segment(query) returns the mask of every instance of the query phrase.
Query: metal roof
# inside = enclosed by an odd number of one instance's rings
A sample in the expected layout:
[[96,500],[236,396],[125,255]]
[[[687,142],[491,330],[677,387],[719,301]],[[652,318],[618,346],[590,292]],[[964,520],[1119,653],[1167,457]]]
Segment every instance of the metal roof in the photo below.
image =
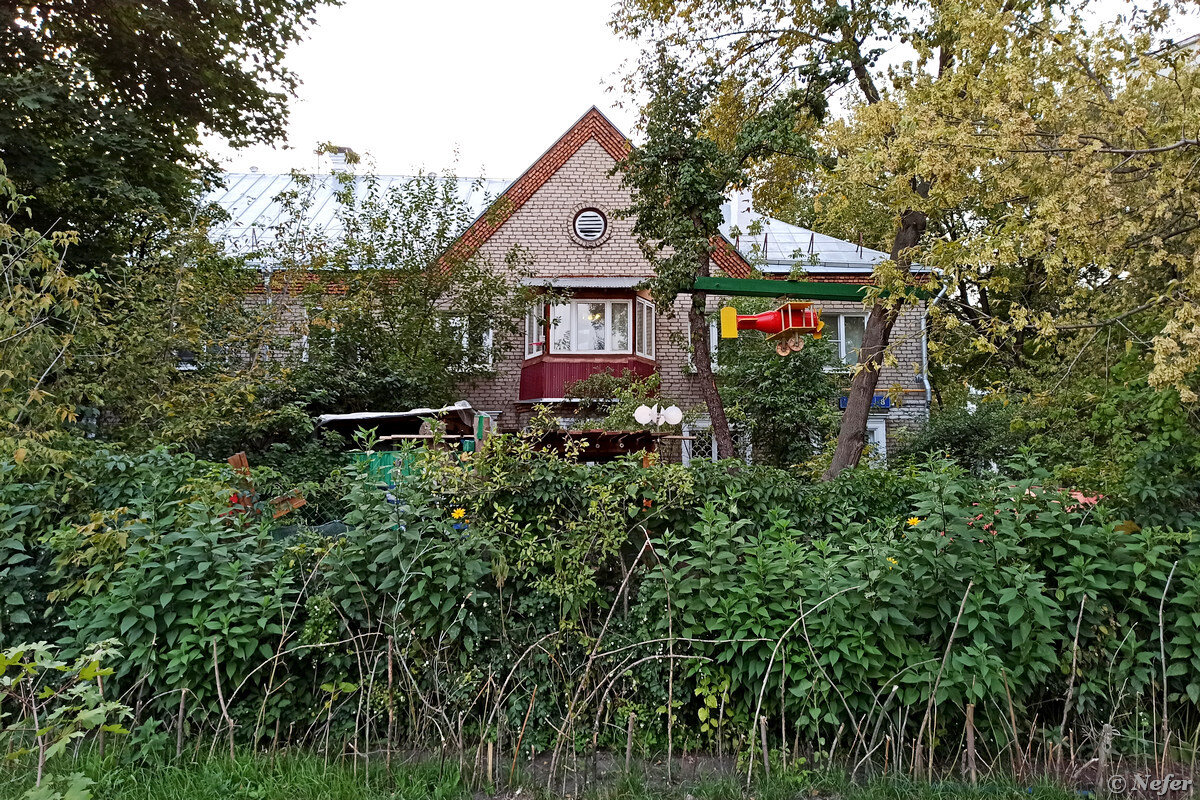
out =
[[398,412],[357,412],[338,414],[324,414],[317,417],[318,427],[335,422],[375,421],[414,417],[429,417],[446,414],[453,412],[473,412],[472,407],[468,401],[460,400],[453,404],[436,409],[430,408],[421,408]]
[[[309,174],[298,180],[296,174],[227,173],[222,187],[209,192],[204,200],[221,208],[229,217],[213,226],[210,236],[223,243],[231,254],[250,254],[268,249],[275,240],[277,227],[289,220],[285,192],[306,193],[306,223],[311,233],[335,238],[341,229],[336,194],[342,187],[341,176]],[[788,273],[797,265],[809,272],[871,272],[878,263],[889,258],[886,253],[764,216],[750,209],[747,193],[736,193],[722,207],[724,221],[721,231],[753,265],[767,273]],[[460,196],[468,204],[471,219],[479,215],[508,187],[509,181],[456,177]],[[624,278],[594,277],[580,280],[577,286],[626,288],[641,281]],[[380,192],[404,185],[418,176],[404,175],[375,175]],[[351,175],[358,197],[365,193],[367,177]],[[568,287],[574,279],[555,278],[551,285]]]
[[[889,259],[889,254],[759,214],[750,207],[748,194],[736,191],[722,207],[724,222],[721,231],[755,267],[766,273],[788,273],[797,265],[807,272],[853,272],[870,273],[879,263]],[[922,272],[928,269],[914,265],[913,271]]]
[[[307,206],[305,218],[308,229],[315,234],[336,237],[341,229],[336,195],[342,188],[341,177],[328,174],[309,174],[298,180],[296,174],[226,173],[222,186],[207,193],[204,203],[219,206],[229,217],[214,225],[210,232],[212,238],[223,243],[231,254],[247,254],[267,248],[275,241],[277,227],[288,220],[288,205],[283,194],[287,192],[303,193]],[[481,213],[508,185],[507,181],[461,177],[456,179],[459,194],[467,204],[472,218]],[[418,176],[404,175],[375,175],[380,192],[403,186]],[[356,196],[363,196],[369,179],[362,176],[352,176]]]
[[522,279],[522,285],[555,288],[606,288],[623,289],[632,288],[646,281],[650,276],[640,277],[584,276],[572,276],[568,277],[536,278]]

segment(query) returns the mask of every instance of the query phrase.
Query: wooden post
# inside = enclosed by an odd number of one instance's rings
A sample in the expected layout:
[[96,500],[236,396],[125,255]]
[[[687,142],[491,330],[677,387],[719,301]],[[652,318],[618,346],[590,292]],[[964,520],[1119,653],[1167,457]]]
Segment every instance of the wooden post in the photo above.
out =
[[770,772],[769,755],[767,743],[767,723],[765,715],[760,716],[760,730],[762,754],[762,758],[764,770],[764,777],[770,779]]
[[1102,729],[1098,755],[1097,778],[1095,789],[1098,796],[1105,797],[1109,795],[1107,769],[1110,749],[1114,732],[1113,725],[1105,724]]
[[975,703],[966,705],[966,750],[967,766],[972,786],[977,784],[977,774],[975,740],[975,726],[974,721]]
[[630,711],[627,723],[627,738],[625,754],[625,771],[628,775],[631,767],[631,762],[633,742],[633,736],[635,720],[635,715]]

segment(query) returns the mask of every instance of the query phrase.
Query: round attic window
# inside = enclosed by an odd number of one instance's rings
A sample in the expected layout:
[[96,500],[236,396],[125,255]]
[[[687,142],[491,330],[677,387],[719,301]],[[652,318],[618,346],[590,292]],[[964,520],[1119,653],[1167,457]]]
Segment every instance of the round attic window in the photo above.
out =
[[588,242],[598,241],[605,233],[607,228],[607,219],[598,209],[588,208],[579,212],[574,218],[574,232],[581,239]]

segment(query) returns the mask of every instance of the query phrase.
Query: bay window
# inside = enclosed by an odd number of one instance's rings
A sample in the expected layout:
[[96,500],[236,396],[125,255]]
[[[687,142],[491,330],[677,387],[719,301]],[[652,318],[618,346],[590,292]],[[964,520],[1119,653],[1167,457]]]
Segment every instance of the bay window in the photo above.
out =
[[531,358],[542,354],[545,350],[545,326],[543,317],[544,311],[544,306],[538,305],[530,308],[527,312],[525,320],[525,358]]
[[655,357],[655,308],[654,304],[639,297],[636,302],[635,351],[637,355],[652,359]]
[[550,306],[550,352],[568,354],[605,353],[631,353],[631,334],[632,300],[578,300]]

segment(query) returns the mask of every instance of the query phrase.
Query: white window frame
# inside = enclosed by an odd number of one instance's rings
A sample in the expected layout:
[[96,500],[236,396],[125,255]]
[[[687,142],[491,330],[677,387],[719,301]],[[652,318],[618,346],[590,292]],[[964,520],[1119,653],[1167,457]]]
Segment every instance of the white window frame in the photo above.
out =
[[[692,437],[691,441],[686,438],[681,441],[681,461],[683,466],[688,466],[693,461],[692,452],[693,441],[697,438],[704,437],[709,441],[711,455],[707,459],[715,463],[719,459],[715,434],[712,430],[711,422],[706,417],[691,423],[687,423],[682,426],[681,432],[684,437]],[[747,435],[742,444],[741,451],[738,456],[748,464],[752,463],[753,453],[753,445]],[[734,439],[735,449],[738,444],[738,439],[745,435],[745,430],[736,425],[731,431]]]
[[[713,374],[719,373],[719,346],[720,340],[719,321],[716,317],[708,319],[710,362]],[[688,339],[687,367],[689,372],[695,372],[696,368],[693,354],[694,350],[690,325],[686,327]]]
[[545,312],[545,304],[540,304],[531,307],[527,312],[525,319],[525,358],[530,359],[544,354],[546,350],[547,326],[544,316]]
[[[886,440],[887,432],[887,418],[882,416],[869,417],[866,423],[866,431],[876,433],[876,441],[873,447],[872,456],[872,460],[880,464],[886,463],[887,455],[887,444]],[[868,439],[867,444],[872,444]]]
[[494,364],[493,351],[494,331],[490,326],[483,331],[479,348],[473,348],[471,344],[471,318],[459,315],[451,315],[446,317],[446,323],[450,331],[456,334],[463,349],[463,360],[454,367],[461,370],[474,369],[491,370]]
[[655,359],[656,314],[655,305],[651,302],[639,297],[636,301],[635,306],[636,316],[634,322],[634,340],[635,354],[650,359]]
[[[577,298],[568,299],[565,303],[553,304],[550,308],[549,333],[547,353],[562,355],[628,355],[633,354],[634,324],[632,299]],[[577,308],[587,304],[605,304],[605,350],[574,350],[577,315]],[[556,318],[554,308],[565,307],[570,308],[571,342],[570,349],[563,350],[555,348],[554,323]],[[613,306],[622,305],[627,309],[627,320],[630,328],[626,331],[626,348],[619,350],[610,347],[613,340],[612,332]]]
[[[847,353],[845,330],[845,319],[850,318],[863,319],[864,338],[868,316],[864,314],[835,312],[827,313],[822,312],[822,318],[826,320],[826,331],[831,327],[829,323],[831,319],[836,320],[836,335],[826,334],[836,345],[839,364],[833,366],[832,369],[848,369],[856,364],[858,360],[856,352]],[[847,355],[854,356],[854,361],[847,361]]]

